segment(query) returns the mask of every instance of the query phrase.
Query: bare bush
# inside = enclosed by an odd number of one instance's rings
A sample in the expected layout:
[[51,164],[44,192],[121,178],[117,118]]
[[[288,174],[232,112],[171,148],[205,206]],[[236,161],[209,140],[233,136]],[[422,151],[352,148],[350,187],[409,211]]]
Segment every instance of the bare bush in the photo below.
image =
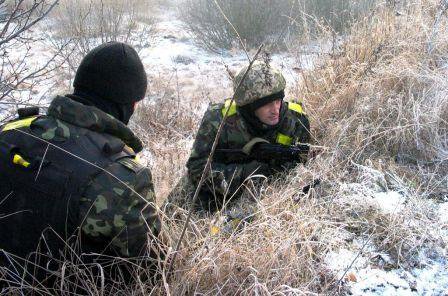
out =
[[54,31],[49,36],[55,46],[59,47],[61,43],[70,42],[70,46],[60,55],[66,62],[71,72],[75,71],[81,59],[92,49],[98,45],[110,41],[118,41],[128,43],[138,50],[145,47],[149,46],[150,40],[152,33],[153,18],[151,12],[153,5],[152,1],[136,0],[125,1],[113,0],[63,0],[57,9],[53,12],[50,26]]
[[316,27],[323,25],[331,28],[334,32],[341,33],[345,33],[352,23],[370,11],[374,6],[377,1],[373,0],[361,0],[357,1],[347,0],[319,0],[315,1],[305,0],[297,0],[296,9],[298,11],[294,15],[299,32],[316,31]]
[[[355,19],[362,15],[372,7],[374,0],[351,1],[345,0],[332,1],[328,0],[313,1],[307,0],[283,0],[279,1],[263,0],[246,0],[242,1],[232,0],[212,1],[202,0],[186,0],[181,7],[181,14],[189,29],[200,44],[213,51],[218,51],[231,48],[239,45],[235,29],[248,47],[256,47],[263,42],[271,45],[276,49],[282,48],[287,41],[301,33],[315,30],[316,26],[325,25],[332,27],[334,31],[341,32]],[[228,17],[227,21],[222,14]]]
[[262,42],[269,40],[273,43],[282,40],[286,33],[290,22],[286,16],[290,15],[291,6],[289,0],[274,1],[268,0],[249,0],[239,1],[233,0],[217,1],[218,5],[213,1],[201,0],[186,0],[181,7],[181,15],[188,26],[189,30],[195,35],[197,41],[208,49],[215,51],[222,49],[229,49],[238,45],[237,36],[234,29],[223,16],[220,10],[225,14],[245,43],[250,47],[256,47]]
[[36,86],[37,82],[43,84],[46,77],[57,65],[54,64],[55,55],[51,55],[46,57],[41,57],[42,63],[34,64],[30,60],[37,49],[42,35],[30,33],[50,12],[56,5],[58,1],[48,1],[44,0],[36,1],[27,1],[23,0],[11,1],[0,0],[0,5],[0,64],[0,123],[13,117],[17,108],[29,104],[39,104],[39,99],[32,96],[37,95]]

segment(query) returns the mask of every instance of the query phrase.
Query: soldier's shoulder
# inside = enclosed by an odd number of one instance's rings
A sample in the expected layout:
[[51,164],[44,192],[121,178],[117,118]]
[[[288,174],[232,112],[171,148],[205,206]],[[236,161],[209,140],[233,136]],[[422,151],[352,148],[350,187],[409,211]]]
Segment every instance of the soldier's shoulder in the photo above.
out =
[[304,115],[305,113],[304,107],[302,102],[297,100],[292,100],[285,103],[290,113],[298,115]]
[[137,160],[130,157],[123,157],[112,163],[93,179],[88,186],[93,195],[99,195],[108,192],[113,195],[133,197],[135,194],[142,195],[150,199],[154,199],[153,193],[154,189],[150,170],[139,163]]
[[49,141],[65,141],[72,137],[79,135],[81,128],[51,116],[43,115],[38,117],[31,123],[30,128],[34,135]]
[[284,104],[286,104],[287,112],[286,111],[287,116],[291,118],[291,119],[300,120],[307,117],[307,115],[304,108],[302,103],[299,101],[291,101]]
[[72,136],[78,133],[79,128],[63,121],[57,119],[51,116],[45,115],[36,115],[23,118],[18,118],[11,121],[7,123],[0,127],[0,132],[6,132],[14,130],[19,130],[28,129],[33,135],[49,141],[60,141],[60,142],[68,140]]
[[222,103],[210,103],[205,113],[204,117],[218,118],[222,118],[221,114],[224,107],[224,103],[220,102]]
[[202,118],[202,122],[205,123],[211,124],[215,126],[215,125],[220,123],[223,117],[222,115],[222,111],[224,107],[224,103],[210,103]]

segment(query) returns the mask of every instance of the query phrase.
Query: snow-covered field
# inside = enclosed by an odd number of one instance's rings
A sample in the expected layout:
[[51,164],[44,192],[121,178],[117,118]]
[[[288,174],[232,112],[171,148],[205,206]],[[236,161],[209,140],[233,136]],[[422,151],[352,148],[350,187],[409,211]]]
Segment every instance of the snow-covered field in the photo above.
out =
[[[417,254],[412,260],[419,263],[411,268],[390,268],[393,261],[388,254],[378,251],[369,237],[356,237],[348,248],[342,248],[327,254],[326,261],[330,269],[336,272],[337,276],[348,285],[353,295],[448,295],[448,264],[446,248],[436,252],[428,247]],[[398,217],[404,215],[403,210],[416,205],[407,201],[412,197],[401,191],[381,191],[369,189],[365,184],[355,183],[357,184],[346,184],[346,188],[353,202],[376,208],[383,213]],[[429,200],[421,202],[420,206],[432,208],[436,216],[434,220],[439,221],[430,227],[435,236],[446,242],[448,238],[447,233],[447,219],[448,215],[447,208],[448,203],[438,204]],[[418,222],[410,220],[409,225]]]
[[[187,100],[193,96],[203,95],[205,101],[219,101],[231,95],[232,84],[226,68],[234,73],[248,63],[247,55],[241,51],[224,51],[220,54],[210,52],[200,47],[194,42],[193,38],[186,29],[185,24],[177,18],[175,13],[166,13],[160,17],[155,29],[156,33],[152,40],[150,47],[142,49],[140,53],[150,78],[155,79],[161,79],[174,85],[181,93],[181,97]],[[288,53],[271,55],[272,63],[283,70],[289,86],[294,86],[301,77],[295,69],[312,67],[313,56],[303,56],[300,61],[301,65],[297,65],[297,60]],[[253,55],[254,51],[248,54]]]
[[[231,82],[225,66],[234,72],[248,62],[244,52],[230,51],[219,54],[211,53],[196,45],[183,24],[174,13],[163,13],[155,24],[155,36],[151,37],[147,47],[140,49],[139,53],[146,68],[150,81],[149,100],[156,101],[160,98],[161,84],[175,89],[182,103],[186,105],[194,97],[204,98],[203,108],[194,111],[202,113],[209,102],[222,100],[233,92]],[[434,256],[430,248],[419,253],[418,266],[395,269],[385,268],[390,260],[389,255],[377,251],[368,237],[357,237],[347,246],[329,253],[326,257],[327,264],[348,286],[353,295],[448,295],[448,264],[446,246],[442,256]],[[361,182],[354,184],[346,184],[346,190],[351,193],[351,198],[362,204],[367,204],[391,215],[399,215],[409,207],[408,199],[412,198],[408,191],[382,187],[380,181],[378,188],[369,188]],[[289,86],[288,93],[292,95],[294,86],[300,79],[299,68],[311,68],[313,63],[314,56],[302,56],[299,62],[291,53],[272,54],[272,63],[283,70]],[[25,89],[18,95],[22,98],[30,96],[43,105],[47,104],[53,95],[68,92],[69,84],[55,84],[61,77],[50,77],[30,94]],[[437,203],[431,200],[420,202],[438,216],[434,219],[439,222],[431,225],[432,229],[446,245],[448,238],[448,203]],[[45,64],[49,49],[44,46],[49,45],[43,40],[33,49],[28,60],[30,67]],[[23,55],[25,48],[18,48],[12,57]],[[41,97],[44,101],[40,102]]]

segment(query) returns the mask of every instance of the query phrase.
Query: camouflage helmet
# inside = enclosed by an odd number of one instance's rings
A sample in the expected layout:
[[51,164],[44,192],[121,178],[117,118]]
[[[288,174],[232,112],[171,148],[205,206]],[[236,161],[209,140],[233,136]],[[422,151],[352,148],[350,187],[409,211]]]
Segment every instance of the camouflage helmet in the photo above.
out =
[[285,78],[279,70],[261,61],[255,61],[252,66],[242,84],[240,88],[237,90],[238,85],[247,70],[248,66],[243,67],[236,76],[233,82],[234,94],[234,98],[237,106],[243,106],[254,102],[261,98],[269,96],[280,92],[284,90],[286,86]]

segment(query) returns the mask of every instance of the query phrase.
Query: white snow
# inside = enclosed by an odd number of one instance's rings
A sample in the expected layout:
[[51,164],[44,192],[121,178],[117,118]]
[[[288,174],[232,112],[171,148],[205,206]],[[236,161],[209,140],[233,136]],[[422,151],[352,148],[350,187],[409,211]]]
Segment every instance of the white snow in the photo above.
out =
[[383,192],[375,193],[373,197],[373,199],[375,204],[382,212],[392,214],[399,212],[403,209],[404,209],[405,205],[406,197],[399,192],[394,191],[390,191],[388,192]]
[[398,217],[404,213],[409,218],[408,225],[417,225],[422,222],[412,215],[413,209],[431,213],[435,222],[428,225],[428,230],[432,236],[440,241],[440,249],[431,249],[423,247],[415,261],[418,262],[418,266],[412,268],[408,266],[394,269],[389,269],[394,266],[393,261],[387,253],[379,251],[372,241],[365,243],[365,239],[358,238],[346,244],[343,248],[329,252],[326,256],[325,262],[330,269],[334,271],[338,279],[343,278],[342,282],[346,284],[353,295],[448,295],[448,262],[446,246],[448,239],[448,203],[437,204],[433,200],[417,199],[411,196],[411,191],[395,177],[367,166],[358,166],[361,172],[359,183],[342,184],[338,201],[345,204],[377,209],[379,213]]
[[[440,258],[437,260],[433,260],[423,257],[420,263],[426,267],[412,269],[408,271],[401,268],[388,271],[376,267],[368,260],[376,254],[366,248],[356,260],[355,259],[361,249],[355,250],[341,249],[337,251],[331,252],[326,256],[326,262],[330,269],[336,272],[339,280],[345,272],[346,273],[343,280],[349,287],[352,295],[447,295],[448,291],[448,262],[446,258]],[[381,254],[385,258],[387,259],[387,255]]]
[[445,228],[447,228],[448,226],[448,202],[446,202],[441,204],[440,203],[439,210],[439,214],[440,222],[443,224],[445,224]]

